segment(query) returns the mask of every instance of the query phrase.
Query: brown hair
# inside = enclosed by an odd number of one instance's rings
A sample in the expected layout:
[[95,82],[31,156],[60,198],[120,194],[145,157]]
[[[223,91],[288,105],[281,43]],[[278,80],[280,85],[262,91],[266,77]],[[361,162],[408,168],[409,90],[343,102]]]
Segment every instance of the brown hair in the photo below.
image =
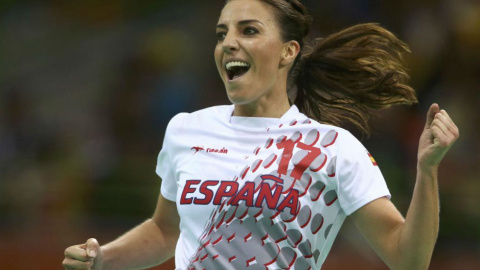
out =
[[293,96],[293,103],[307,116],[320,122],[340,126],[350,123],[366,134],[370,134],[368,119],[374,113],[371,109],[384,109],[396,104],[412,104],[417,102],[415,91],[406,83],[409,78],[403,63],[402,54],[409,52],[408,46],[389,31],[373,23],[356,25],[326,37],[314,40],[312,47],[307,45],[306,38],[308,34],[312,20],[305,7],[299,0],[258,0],[269,5],[273,10],[282,32],[283,41],[295,40],[300,44],[301,50],[289,74],[289,95]]

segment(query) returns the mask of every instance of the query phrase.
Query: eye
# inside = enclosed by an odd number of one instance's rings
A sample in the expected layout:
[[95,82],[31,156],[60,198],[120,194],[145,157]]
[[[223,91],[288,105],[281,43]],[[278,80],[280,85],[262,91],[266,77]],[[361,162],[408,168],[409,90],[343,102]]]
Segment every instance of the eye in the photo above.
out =
[[224,40],[226,36],[226,32],[218,32],[216,33],[217,39],[217,41],[222,41]]
[[254,35],[260,32],[255,28],[253,27],[246,27],[244,30],[244,34],[247,35]]

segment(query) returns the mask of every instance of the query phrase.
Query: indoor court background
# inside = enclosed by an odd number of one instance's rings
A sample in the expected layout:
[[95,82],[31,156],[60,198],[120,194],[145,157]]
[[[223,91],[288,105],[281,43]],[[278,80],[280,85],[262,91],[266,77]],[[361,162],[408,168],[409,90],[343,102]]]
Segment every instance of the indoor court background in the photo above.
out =
[[[216,42],[215,27],[223,1],[173,0],[34,1],[20,0],[1,0],[0,5],[0,269],[62,269],[63,249],[94,237],[104,244],[152,215],[161,182],[154,171],[165,128],[170,118],[181,111],[191,112],[209,106],[229,103],[213,60],[213,50]],[[415,180],[417,142],[430,104],[436,102],[449,113],[460,129],[460,138],[442,163],[440,174],[441,218],[440,233],[430,269],[480,269],[480,2],[472,0],[420,0],[390,1],[304,0],[314,17],[312,37],[321,37],[357,23],[378,22],[396,34],[411,46],[412,53],[405,58],[411,71],[411,83],[418,93],[420,104],[412,107],[396,107],[371,120],[374,134],[362,140],[379,164],[392,193],[392,200],[402,213],[406,213]],[[347,219],[323,269],[387,269]],[[172,261],[155,269],[172,270]]]

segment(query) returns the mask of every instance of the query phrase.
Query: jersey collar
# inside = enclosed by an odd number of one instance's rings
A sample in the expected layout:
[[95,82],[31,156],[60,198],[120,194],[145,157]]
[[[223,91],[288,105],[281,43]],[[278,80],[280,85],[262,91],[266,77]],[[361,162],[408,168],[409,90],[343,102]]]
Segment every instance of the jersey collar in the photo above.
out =
[[230,124],[234,126],[242,127],[255,128],[266,128],[277,125],[289,123],[297,117],[298,119],[299,109],[293,104],[286,113],[280,118],[255,117],[232,116],[234,107],[234,105],[231,105],[229,110]]

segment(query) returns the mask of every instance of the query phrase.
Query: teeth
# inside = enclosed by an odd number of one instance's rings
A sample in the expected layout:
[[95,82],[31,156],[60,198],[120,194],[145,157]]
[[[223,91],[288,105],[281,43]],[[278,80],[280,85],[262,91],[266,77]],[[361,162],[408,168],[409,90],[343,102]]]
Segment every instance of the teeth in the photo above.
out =
[[239,67],[237,66],[245,67],[249,67],[250,65],[248,63],[236,61],[232,61],[234,62],[228,62],[226,65],[226,69],[229,70],[233,67]]

